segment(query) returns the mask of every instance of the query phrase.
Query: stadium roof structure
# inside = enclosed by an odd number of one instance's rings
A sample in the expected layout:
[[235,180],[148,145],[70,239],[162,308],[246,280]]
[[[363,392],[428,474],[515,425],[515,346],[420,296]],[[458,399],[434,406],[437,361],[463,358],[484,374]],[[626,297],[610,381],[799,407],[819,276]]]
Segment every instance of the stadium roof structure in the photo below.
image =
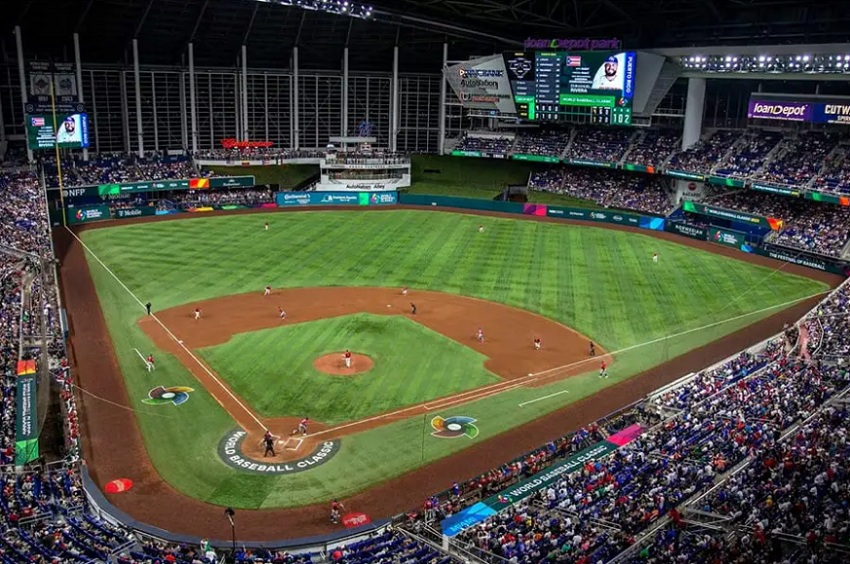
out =
[[361,2],[374,8],[369,20],[297,7],[311,0],[5,0],[0,25],[3,53],[7,62],[15,61],[15,40],[11,31],[20,24],[27,59],[73,60],[72,32],[79,32],[84,63],[131,63],[131,40],[137,37],[142,65],[178,65],[185,62],[186,46],[192,40],[197,66],[235,67],[243,42],[247,47],[248,65],[254,68],[287,68],[290,64],[291,47],[298,45],[301,68],[339,70],[344,46],[348,43],[351,69],[388,71],[393,46],[399,44],[401,70],[434,72],[441,67],[443,42],[449,42],[452,60],[520,47],[525,38],[618,38],[629,48],[645,48],[755,44],[847,43],[850,15],[841,2],[780,0],[377,0]]

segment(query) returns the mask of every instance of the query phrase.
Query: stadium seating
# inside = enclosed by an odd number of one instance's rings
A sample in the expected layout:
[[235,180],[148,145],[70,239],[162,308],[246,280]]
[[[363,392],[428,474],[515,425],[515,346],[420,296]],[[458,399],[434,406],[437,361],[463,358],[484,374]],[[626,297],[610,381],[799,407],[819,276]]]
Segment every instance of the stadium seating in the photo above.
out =
[[566,159],[579,160],[586,160],[598,162],[615,163],[620,161],[628,149],[635,132],[627,128],[608,128],[578,127],[574,138],[566,154]]
[[708,172],[721,163],[723,158],[732,148],[741,135],[740,131],[717,130],[706,138],[702,139],[686,150],[675,154],[668,165],[672,169],[703,174]]
[[546,131],[536,132],[518,135],[512,152],[515,154],[535,155],[549,157],[560,157],[566,148],[570,140],[570,130],[556,130],[554,131]]
[[711,199],[711,205],[752,214],[782,219],[785,223],[784,228],[772,242],[781,245],[834,257],[839,256],[850,237],[850,213],[846,207],[825,204],[811,201],[795,199],[779,195],[748,190],[735,190]]
[[731,151],[718,166],[714,168],[713,173],[718,176],[744,178],[750,177],[762,169],[770,152],[774,150],[783,138],[781,133],[774,131],[766,131],[755,130],[746,132],[738,138]]
[[531,174],[529,188],[536,190],[570,195],[582,199],[592,201],[602,206],[627,210],[633,210],[651,214],[666,215],[674,206],[667,187],[668,181],[662,177],[628,173],[609,169],[570,167],[548,168]]
[[[151,154],[141,159],[137,155],[119,154],[101,154],[87,161],[66,159],[62,164],[63,185],[70,186],[93,185],[175,179],[184,179],[198,177],[199,172],[187,156],[169,156],[157,154]],[[58,186],[58,170],[55,159],[46,158],[44,162],[48,185]]]
[[457,146],[457,150],[462,151],[485,153],[491,155],[507,155],[514,142],[514,137],[490,137],[492,136],[483,137],[471,134],[464,134]]
[[658,167],[666,162],[677,150],[682,135],[678,131],[665,129],[648,129],[641,134],[631,145],[626,156],[626,162],[646,166]]

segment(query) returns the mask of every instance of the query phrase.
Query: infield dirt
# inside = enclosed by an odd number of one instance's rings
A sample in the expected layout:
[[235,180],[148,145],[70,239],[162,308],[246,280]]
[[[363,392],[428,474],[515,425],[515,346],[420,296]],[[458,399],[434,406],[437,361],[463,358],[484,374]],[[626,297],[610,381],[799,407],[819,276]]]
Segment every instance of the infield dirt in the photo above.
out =
[[[136,485],[131,491],[108,498],[116,507],[140,521],[174,533],[228,540],[231,531],[220,507],[198,501],[175,490],[160,477],[151,464],[125,388],[82,246],[60,228],[55,237],[57,256],[61,262],[62,297],[69,316],[70,343],[69,354],[76,383],[89,393],[77,394],[84,454],[90,475],[101,488],[114,477],[131,478]],[[641,398],[661,386],[729,356],[747,346],[781,332],[784,323],[796,321],[820,300],[816,296],[763,320],[534,421],[344,500],[349,509],[366,513],[375,520],[420,507],[426,496],[450,487],[452,481],[470,479],[544,443],[609,414]],[[296,509],[245,511],[239,512],[239,538],[245,541],[272,540],[320,535],[340,529],[328,523],[329,508],[325,503]],[[604,226],[670,241],[823,281],[835,287],[842,278],[720,246],[663,233],[623,227]],[[526,216],[524,220],[549,221],[586,227],[590,224]],[[474,214],[519,219],[519,216],[503,214]],[[384,212],[382,208],[363,208],[361,212]],[[123,222],[109,222],[99,227],[109,227]],[[440,210],[465,213],[469,210]]]

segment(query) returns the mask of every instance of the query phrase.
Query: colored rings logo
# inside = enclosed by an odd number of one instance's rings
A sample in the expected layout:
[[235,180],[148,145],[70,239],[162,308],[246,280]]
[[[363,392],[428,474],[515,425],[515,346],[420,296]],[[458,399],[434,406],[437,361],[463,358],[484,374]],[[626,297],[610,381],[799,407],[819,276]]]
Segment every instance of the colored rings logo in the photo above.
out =
[[189,394],[195,390],[188,387],[179,386],[167,387],[159,386],[149,391],[148,398],[141,400],[145,403],[151,405],[163,405],[167,404],[180,405],[189,400]]
[[432,436],[451,439],[465,436],[472,439],[478,436],[480,430],[474,424],[477,420],[473,418],[464,416],[456,416],[445,418],[437,416],[431,420],[431,425],[434,430]]

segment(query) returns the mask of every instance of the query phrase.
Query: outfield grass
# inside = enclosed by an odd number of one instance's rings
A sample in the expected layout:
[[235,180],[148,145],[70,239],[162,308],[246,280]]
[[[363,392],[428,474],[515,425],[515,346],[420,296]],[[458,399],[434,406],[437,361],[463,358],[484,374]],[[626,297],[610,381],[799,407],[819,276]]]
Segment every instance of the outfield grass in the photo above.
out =
[[[406,318],[357,314],[235,335],[225,344],[199,350],[202,356],[218,374],[224,376],[235,392],[264,417],[306,416],[330,425],[363,418],[501,381],[484,368],[485,356]],[[368,373],[350,377],[329,375],[320,372],[312,365],[315,358],[347,349],[370,357],[376,363]],[[409,354],[420,350],[424,354]]]
[[[597,228],[436,212],[400,211],[364,212],[304,212],[206,217],[121,226],[84,232],[83,240],[143,302],[151,299],[155,310],[219,296],[256,291],[267,283],[280,287],[339,286],[408,286],[483,298],[520,307],[570,325],[610,350],[619,351],[608,381],[589,374],[545,387],[514,390],[430,416],[468,415],[477,418],[481,435],[474,441],[432,439],[426,418],[406,420],[345,438],[335,460],[315,470],[283,477],[246,476],[214,460],[215,444],[233,425],[232,419],[173,357],[159,352],[157,372],[149,376],[132,349],[157,351],[136,324],[144,309],[96,263],[89,262],[119,362],[152,460],[160,474],[180,491],[204,501],[243,508],[303,505],[353,493],[489,438],[778,311],[782,305],[827,289],[820,283],[643,235]],[[150,407],[140,402],[156,384],[196,387],[190,401],[176,408]],[[518,409],[516,404],[566,389],[570,392]],[[471,236],[479,224],[486,225],[486,237]],[[654,265],[649,258],[658,251],[661,261]],[[268,219],[272,229],[264,231],[261,224]]]

